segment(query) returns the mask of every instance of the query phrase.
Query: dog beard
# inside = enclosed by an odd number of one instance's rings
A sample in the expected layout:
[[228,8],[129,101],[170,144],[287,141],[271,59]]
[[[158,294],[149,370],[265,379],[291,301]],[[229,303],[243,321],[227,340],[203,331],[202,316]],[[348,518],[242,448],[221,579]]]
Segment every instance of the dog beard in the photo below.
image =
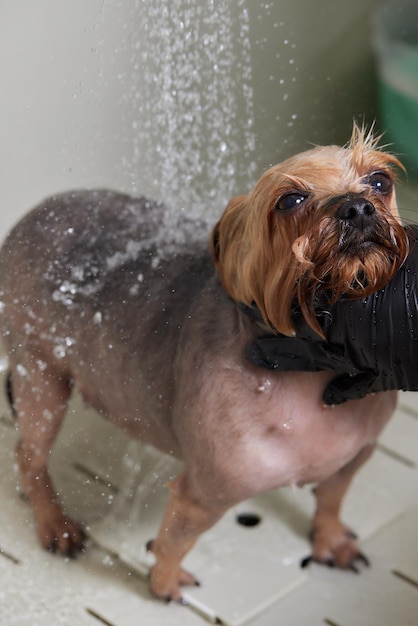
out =
[[373,225],[362,231],[332,217],[325,217],[312,227],[310,231],[297,239],[292,246],[292,250],[301,266],[301,273],[297,282],[296,295],[302,311],[310,326],[318,332],[321,328],[312,313],[316,296],[325,291],[330,302],[334,303],[344,294],[344,298],[355,299],[366,297],[383,288],[394,276],[403,263],[408,253],[408,247],[405,243],[405,228],[393,217],[389,215],[375,220]]

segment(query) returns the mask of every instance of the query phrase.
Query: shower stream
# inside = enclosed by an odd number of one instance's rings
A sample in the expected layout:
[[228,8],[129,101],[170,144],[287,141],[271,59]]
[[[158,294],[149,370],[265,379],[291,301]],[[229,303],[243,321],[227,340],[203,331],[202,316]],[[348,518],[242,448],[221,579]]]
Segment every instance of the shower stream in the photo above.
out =
[[[131,145],[132,154],[127,155],[122,167],[130,172],[132,192],[164,202],[168,212],[167,228],[176,223],[176,213],[181,210],[192,216],[211,220],[223,210],[230,198],[241,190],[242,180],[249,190],[254,182],[256,167],[254,159],[255,141],[253,130],[253,101],[249,28],[249,19],[244,0],[201,3],[190,3],[183,0],[155,0],[152,4],[136,0],[132,8],[132,18],[138,26],[138,31],[127,43],[131,52],[130,65],[132,73],[129,90],[121,95],[129,126],[124,119],[127,146]],[[168,494],[166,483],[178,473],[179,463],[146,445],[130,442],[124,455],[120,488],[111,511],[106,518],[91,528],[93,538],[140,572],[146,574],[152,555],[146,554],[145,543],[155,535]]]

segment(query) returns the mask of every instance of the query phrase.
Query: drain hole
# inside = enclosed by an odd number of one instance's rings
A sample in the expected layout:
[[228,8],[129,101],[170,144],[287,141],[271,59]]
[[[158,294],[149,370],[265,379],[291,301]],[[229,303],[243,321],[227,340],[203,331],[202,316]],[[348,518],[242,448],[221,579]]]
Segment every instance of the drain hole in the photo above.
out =
[[262,520],[261,516],[257,514],[253,513],[242,513],[237,515],[236,519],[237,523],[243,526],[248,527],[254,527],[260,524]]

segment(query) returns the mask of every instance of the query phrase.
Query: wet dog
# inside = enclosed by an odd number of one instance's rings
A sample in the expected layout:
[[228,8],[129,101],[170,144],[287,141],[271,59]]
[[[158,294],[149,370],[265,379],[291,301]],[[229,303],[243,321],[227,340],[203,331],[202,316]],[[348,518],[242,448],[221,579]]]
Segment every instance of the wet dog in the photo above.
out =
[[[292,308],[298,304],[311,327],[321,333],[313,309],[315,295],[325,290],[332,301],[343,297],[362,297],[382,287],[394,276],[407,254],[408,240],[398,217],[394,187],[395,171],[400,165],[395,157],[379,149],[374,138],[357,126],[347,147],[316,147],[269,169],[249,194],[232,200],[211,233],[212,256],[199,233],[202,225],[168,212],[159,204],[109,191],[78,191],[52,197],[33,210],[11,231],[0,252],[1,326],[12,374],[12,389],[20,436],[16,452],[23,487],[32,505],[40,541],[45,548],[71,555],[85,544],[81,526],[66,515],[57,499],[47,467],[48,456],[61,424],[72,388],[76,386],[86,401],[130,435],[182,460],[185,468],[170,484],[170,496],[158,536],[149,545],[157,560],[150,577],[151,590],[157,597],[181,600],[181,586],[196,582],[181,566],[181,562],[201,533],[216,523],[229,507],[262,491],[291,484],[315,483],[316,510],[312,523],[312,559],[352,569],[363,558],[352,532],[340,521],[340,506],[353,474],[371,454],[377,438],[396,406],[396,392],[384,392],[326,410],[321,397],[334,372],[274,372],[255,367],[245,356],[248,344],[258,337],[279,332],[292,335]],[[257,306],[262,316],[261,323],[246,315],[241,305]]]

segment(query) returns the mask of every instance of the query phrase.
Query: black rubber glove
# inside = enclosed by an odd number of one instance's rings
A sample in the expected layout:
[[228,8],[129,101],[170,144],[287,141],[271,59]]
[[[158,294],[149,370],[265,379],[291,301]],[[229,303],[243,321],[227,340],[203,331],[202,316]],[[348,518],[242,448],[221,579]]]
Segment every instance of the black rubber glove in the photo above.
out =
[[[297,336],[271,335],[257,339],[248,347],[247,356],[255,365],[281,371],[309,371],[332,370],[336,372],[336,376],[326,388],[323,398],[326,405],[342,404],[345,400],[360,398],[370,393],[394,389],[418,391],[418,227],[408,227],[410,250],[407,260],[392,281],[382,290],[362,300],[341,300],[331,306],[319,301],[316,307],[317,316],[325,336],[325,341],[307,326],[300,311],[296,310],[293,317]],[[257,313],[253,311],[250,315],[257,318]]]

